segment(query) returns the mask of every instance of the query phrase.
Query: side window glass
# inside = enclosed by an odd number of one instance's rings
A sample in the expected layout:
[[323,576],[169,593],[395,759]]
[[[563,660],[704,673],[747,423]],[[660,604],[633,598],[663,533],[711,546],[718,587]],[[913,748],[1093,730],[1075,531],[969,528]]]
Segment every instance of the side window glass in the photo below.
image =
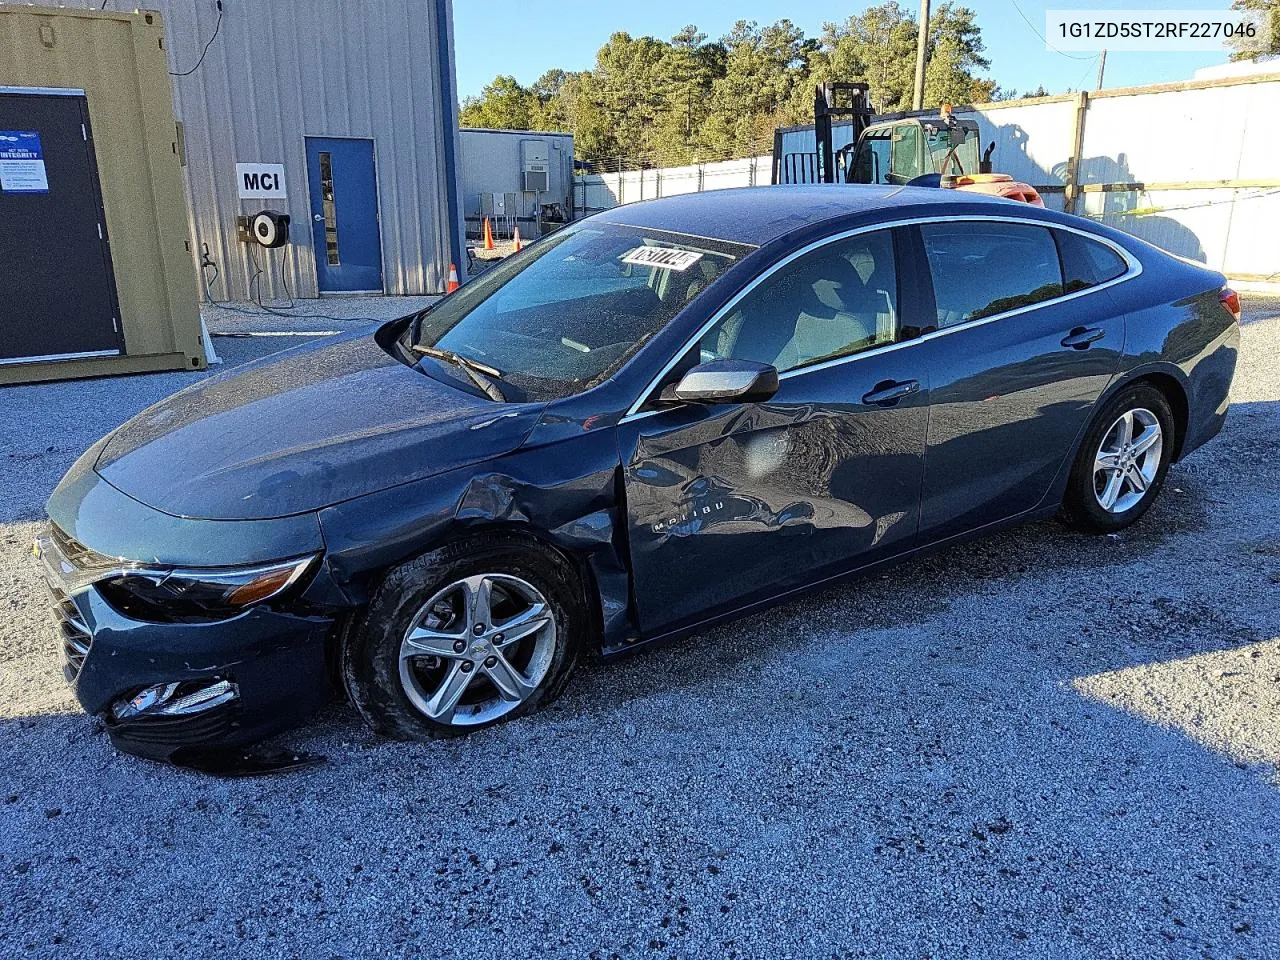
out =
[[1122,276],[1128,269],[1127,263],[1111,248],[1104,244],[1066,230],[1055,230],[1054,234],[1061,257],[1065,291],[1069,293],[1094,286]]
[[890,171],[891,141],[887,132],[866,136],[858,148],[854,182],[873,184],[884,184],[889,182],[888,177]]
[[897,336],[898,286],[891,230],[881,230],[830,243],[784,266],[749,293],[701,339],[701,361],[730,357],[771,364],[783,372],[893,342]]
[[1062,275],[1057,250],[1049,229],[1033,225],[990,221],[924,223],[920,227],[933,282],[939,329],[1062,296],[1063,291]]
[[919,169],[920,127],[915,124],[902,124],[893,128],[892,170],[893,176],[892,182],[902,184],[923,172]]

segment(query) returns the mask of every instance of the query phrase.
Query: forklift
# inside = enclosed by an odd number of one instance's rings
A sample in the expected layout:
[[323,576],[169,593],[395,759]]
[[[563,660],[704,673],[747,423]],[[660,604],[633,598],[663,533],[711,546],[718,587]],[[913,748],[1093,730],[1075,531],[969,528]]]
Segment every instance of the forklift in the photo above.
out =
[[[828,82],[815,87],[815,153],[782,153],[783,131],[775,133],[774,162],[774,183],[849,183],[936,187],[988,194],[1043,207],[1043,201],[1035,188],[1006,174],[993,173],[991,158],[995,145],[993,141],[979,158],[980,132],[976,120],[954,118],[950,106],[943,106],[938,114],[874,122],[875,115],[868,98],[869,84],[862,82]],[[850,122],[850,142],[836,149],[834,143],[834,119]]]

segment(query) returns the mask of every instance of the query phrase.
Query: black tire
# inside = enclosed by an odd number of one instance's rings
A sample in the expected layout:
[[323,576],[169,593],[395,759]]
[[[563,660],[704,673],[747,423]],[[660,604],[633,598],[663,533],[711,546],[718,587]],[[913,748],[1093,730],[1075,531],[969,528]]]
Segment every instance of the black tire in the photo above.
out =
[[[367,723],[378,733],[403,740],[424,740],[456,736],[529,714],[561,694],[589,634],[581,584],[574,568],[557,552],[530,539],[508,532],[491,532],[454,541],[389,571],[368,605],[345,635],[341,659],[343,677],[350,699]],[[556,643],[550,664],[538,687],[508,713],[490,721],[461,726],[435,721],[413,705],[400,678],[399,659],[400,645],[414,618],[437,592],[458,579],[484,573],[504,574],[522,579],[535,587],[546,598],[555,622]]]
[[[1175,423],[1171,407],[1163,392],[1151,384],[1140,382],[1122,390],[1096,414],[1083,440],[1070,474],[1060,517],[1064,523],[1083,532],[1099,534],[1118,531],[1136,522],[1150,507],[1160,492],[1170,465],[1175,441]],[[1111,512],[1102,506],[1095,492],[1094,460],[1106,435],[1124,412],[1143,409],[1154,414],[1160,425],[1162,437],[1159,465],[1153,479],[1137,503],[1122,512]]]

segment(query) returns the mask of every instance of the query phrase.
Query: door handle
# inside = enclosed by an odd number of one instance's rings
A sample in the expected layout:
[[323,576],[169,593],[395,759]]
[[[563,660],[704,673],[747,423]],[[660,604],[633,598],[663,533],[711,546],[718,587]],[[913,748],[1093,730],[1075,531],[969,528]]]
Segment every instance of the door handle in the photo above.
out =
[[893,406],[901,399],[917,392],[920,387],[919,382],[915,380],[908,380],[904,381],[886,381],[876,384],[875,388],[862,397],[862,402],[869,405],[886,406]]
[[1062,347],[1072,347],[1079,350],[1087,349],[1091,344],[1105,336],[1105,331],[1099,328],[1077,327],[1061,340]]
[[324,222],[324,216],[320,214],[314,214],[312,219],[316,222]]

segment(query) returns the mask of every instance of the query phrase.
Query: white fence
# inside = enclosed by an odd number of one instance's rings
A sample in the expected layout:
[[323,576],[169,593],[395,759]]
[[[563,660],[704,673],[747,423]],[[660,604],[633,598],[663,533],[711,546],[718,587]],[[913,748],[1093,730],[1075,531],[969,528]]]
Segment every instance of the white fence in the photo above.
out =
[[[1202,262],[1238,280],[1276,287],[1280,281],[1280,127],[1273,114],[1280,101],[1280,80],[1274,74],[1121,89],[957,108],[955,114],[972,116],[979,122],[983,145],[995,141],[994,168],[1038,187],[1049,207],[1098,219],[1184,257]],[[771,183],[770,156],[721,163],[577,177],[578,209],[590,212],[636,201],[698,190]],[[783,153],[813,151],[813,131],[802,128],[785,133]]]
[[768,155],[749,158],[685,166],[589,175],[577,177],[575,201],[578,215],[586,215],[633,202],[708,190],[764,185],[771,183],[772,158]]

